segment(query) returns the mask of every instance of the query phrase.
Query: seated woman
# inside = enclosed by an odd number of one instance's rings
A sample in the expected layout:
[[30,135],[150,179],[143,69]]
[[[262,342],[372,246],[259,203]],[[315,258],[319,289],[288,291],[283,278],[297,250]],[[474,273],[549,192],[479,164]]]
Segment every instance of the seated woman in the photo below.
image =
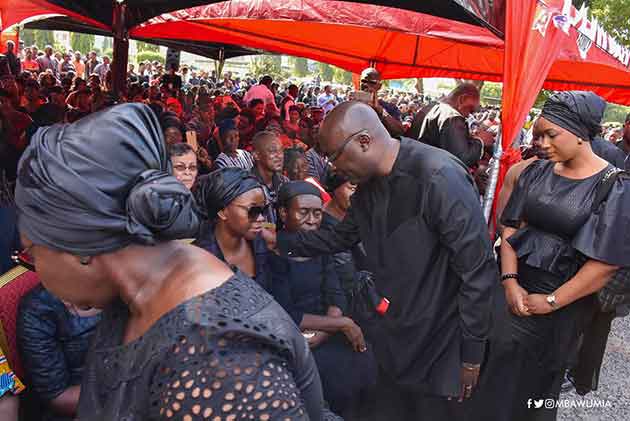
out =
[[[326,184],[326,188],[331,196],[331,200],[324,206],[324,212],[321,223],[322,227],[333,227],[340,223],[344,218],[351,204],[350,199],[356,188],[356,184],[351,183],[346,177],[335,172],[330,171],[327,175]],[[344,252],[336,253],[334,256],[335,267],[343,289],[345,293],[349,296],[352,290],[356,285],[355,278],[359,275],[359,271],[363,270],[367,268],[366,255],[363,247],[360,243],[352,249]]]
[[[366,345],[361,328],[351,319],[345,316],[346,298],[340,286],[332,258],[328,256],[313,258],[285,258],[274,255],[269,260],[273,278],[272,294],[291,316],[302,331],[313,351],[322,380],[324,395],[332,410],[342,414],[351,409],[351,404],[357,401],[362,391],[366,389],[373,383],[376,373],[376,367],[373,355]],[[321,195],[318,189],[310,183],[302,181],[284,183],[280,190],[278,199],[279,215],[285,230],[293,232],[319,229],[323,213]],[[344,370],[344,375],[340,376],[340,370]]]
[[208,219],[207,223],[203,225],[194,244],[204,249],[232,267],[238,269],[253,279],[266,290],[270,289],[271,279],[267,264],[268,250],[265,242],[260,235],[268,208],[262,186],[252,174],[239,168],[223,168],[199,179],[195,192],[198,205],[202,208]]
[[283,127],[289,138],[294,139],[299,139],[301,133],[300,122],[300,117],[301,117],[299,108],[295,105],[289,107],[289,119],[283,121]]
[[18,313],[17,328],[18,343],[30,391],[42,406],[42,421],[69,421],[74,419],[79,399],[82,376],[90,338],[92,337],[101,318],[101,311],[96,309],[82,309],[69,303],[64,303],[45,289],[42,285],[39,285],[21,299]]
[[177,143],[169,146],[169,153],[173,169],[173,175],[190,190],[195,183],[198,172],[198,167],[197,156],[191,146],[186,143]]
[[233,119],[223,119],[219,125],[219,135],[221,151],[214,163],[214,168],[217,169],[231,167],[241,168],[250,172],[254,165],[253,159],[250,153],[242,149],[239,149],[240,141],[238,128]]
[[305,181],[317,187],[325,204],[329,202],[330,196],[316,179],[309,174],[309,164],[303,149],[296,147],[292,148],[286,149],[284,153],[284,175],[292,181]]
[[9,365],[2,348],[0,348],[0,419],[4,421],[17,421],[18,419],[19,400],[17,395],[21,393],[24,389],[24,387],[20,380],[15,376]]
[[323,398],[316,366],[299,330],[272,297],[242,273],[235,274],[223,262],[198,247],[174,240],[193,237],[200,229],[191,192],[169,173],[164,140],[158,119],[146,104],[121,104],[86,117],[75,124],[50,126],[37,131],[23,157],[15,193],[22,243],[33,258],[44,287],[60,299],[75,305],[105,309],[87,356],[76,420],[189,420],[201,418],[284,420],[321,420]]

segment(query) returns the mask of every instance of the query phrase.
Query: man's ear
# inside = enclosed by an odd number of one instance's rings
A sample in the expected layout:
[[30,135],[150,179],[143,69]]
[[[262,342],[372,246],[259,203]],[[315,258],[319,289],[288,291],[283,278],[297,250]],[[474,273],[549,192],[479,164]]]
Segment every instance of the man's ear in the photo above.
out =
[[255,162],[258,163],[259,161],[259,154],[255,149],[252,154],[252,156]]
[[364,134],[359,137],[358,141],[361,148],[364,152],[368,150],[371,146],[372,140],[371,136],[368,134]]

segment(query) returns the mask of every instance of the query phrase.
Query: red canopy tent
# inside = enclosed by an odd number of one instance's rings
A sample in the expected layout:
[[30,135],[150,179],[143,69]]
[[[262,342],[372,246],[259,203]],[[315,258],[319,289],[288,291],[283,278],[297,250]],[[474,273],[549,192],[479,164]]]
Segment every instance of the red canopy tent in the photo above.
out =
[[108,29],[106,25],[96,20],[82,14],[51,3],[45,0],[0,0],[0,30],[4,30],[12,26],[23,22],[38,16],[60,16],[58,15],[68,16],[80,22],[86,23],[102,29]]
[[[356,72],[371,64],[376,66],[385,78],[424,77],[452,77],[498,81],[507,80],[515,72],[511,67],[509,76],[504,74],[504,51],[521,55],[527,52],[516,37],[516,44],[506,44],[487,29],[420,13],[373,5],[359,5],[348,2],[304,0],[288,0],[280,2],[273,0],[235,0],[163,14],[133,28],[130,34],[147,38],[169,38],[213,41],[250,46],[265,50],[316,59]],[[580,54],[576,39],[585,39],[572,26],[547,74],[544,87],[550,89],[593,89],[609,101],[630,104],[630,74],[624,61],[593,45],[586,56]],[[506,1],[506,34],[522,31],[529,32],[534,24],[541,25],[545,23],[524,18],[523,9],[536,9],[537,2]],[[548,10],[563,9],[564,0],[550,0]],[[548,43],[542,43],[536,52],[549,59]]]
[[160,15],[130,30],[130,35],[146,38],[174,38],[244,45],[275,52],[305,57],[333,64],[353,72],[358,72],[372,64],[380,70],[384,78],[416,77],[452,77],[482,79],[501,81],[501,72],[487,71],[501,68],[501,49],[504,43],[487,29],[481,27],[424,14],[393,8],[336,1],[292,0],[279,1],[273,0],[236,0],[191,8]]

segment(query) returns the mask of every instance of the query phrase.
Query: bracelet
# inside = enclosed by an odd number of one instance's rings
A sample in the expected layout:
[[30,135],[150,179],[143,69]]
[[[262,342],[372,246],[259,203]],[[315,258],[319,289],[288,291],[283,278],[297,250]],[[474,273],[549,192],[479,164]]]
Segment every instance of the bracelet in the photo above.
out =
[[472,371],[479,370],[480,368],[480,364],[476,364],[464,363],[462,365],[464,369]]
[[518,273],[509,273],[501,276],[501,282],[503,282],[507,280],[508,279],[514,279],[518,280],[519,278],[519,277]]

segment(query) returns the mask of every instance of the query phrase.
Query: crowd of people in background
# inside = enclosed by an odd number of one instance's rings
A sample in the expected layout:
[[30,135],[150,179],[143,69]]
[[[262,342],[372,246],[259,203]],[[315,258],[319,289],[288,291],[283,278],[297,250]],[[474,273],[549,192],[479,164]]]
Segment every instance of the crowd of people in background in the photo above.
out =
[[[0,152],[2,156],[0,190],[2,200],[10,203],[18,173],[18,162],[34,136],[45,136],[37,129],[60,123],[91,122],[89,116],[120,103],[146,104],[157,118],[171,174],[193,195],[205,218],[192,243],[212,254],[237,274],[231,282],[238,284],[250,277],[282,306],[303,334],[311,348],[322,382],[326,409],[352,419],[360,411],[359,404],[374,383],[387,390],[363,326],[370,323],[353,305],[357,284],[369,289],[372,275],[366,271],[366,251],[358,239],[347,250],[304,258],[282,257],[268,252],[268,241],[260,236],[266,225],[292,238],[327,227],[331,230],[343,222],[360,179],[351,171],[335,171],[333,164],[353,140],[369,142],[368,129],[343,134],[348,137],[334,152],[320,143],[320,129],[330,113],[367,115],[365,110],[344,103],[362,102],[368,107],[371,127],[383,127],[392,139],[402,140],[403,147],[415,151],[406,138],[449,152],[459,159],[452,170],[458,180],[472,179],[476,185],[473,201],[481,200],[487,189],[490,163],[499,134],[501,108],[480,106],[479,88],[471,84],[458,85],[450,94],[435,100],[418,93],[385,89],[378,71],[370,67],[361,74],[358,88],[321,83],[319,79],[306,83],[273,79],[270,75],[237,77],[229,71],[221,75],[174,64],[167,67],[155,61],[130,65],[123,92],[113,92],[112,60],[95,52],[55,52],[51,46],[30,46],[17,51],[13,42],[8,42],[0,68]],[[75,306],[38,287],[22,299],[18,323],[18,338],[28,384],[45,420],[71,420],[77,414],[87,343],[101,318],[100,311]],[[622,128],[606,131],[604,145],[598,144],[599,133],[589,133],[593,151],[618,167],[627,166],[630,149],[630,114]],[[6,259],[18,241],[14,221],[2,224],[1,235],[9,240],[3,245],[1,274],[12,266]],[[506,243],[524,217],[519,207],[505,197]],[[522,150],[525,160],[541,152],[525,128],[512,144]],[[114,344],[104,331],[95,340],[105,348]],[[506,271],[516,272],[514,251],[504,245],[512,264]],[[504,279],[514,284],[514,297],[520,297],[514,274]],[[91,407],[84,402],[84,410],[109,412],[112,408]],[[469,370],[479,375],[480,353]],[[86,382],[89,394],[98,394],[98,385]],[[590,154],[597,171],[607,167]],[[284,346],[273,336],[273,353]],[[172,411],[175,405],[159,403],[163,411]],[[143,110],[129,108],[143,122]],[[17,380],[12,387],[16,394],[23,390]],[[328,143],[333,136],[328,122]],[[451,382],[439,386],[451,390]],[[193,403],[187,410],[196,414]],[[307,386],[296,384],[305,393]],[[509,371],[498,365],[492,369]]]

